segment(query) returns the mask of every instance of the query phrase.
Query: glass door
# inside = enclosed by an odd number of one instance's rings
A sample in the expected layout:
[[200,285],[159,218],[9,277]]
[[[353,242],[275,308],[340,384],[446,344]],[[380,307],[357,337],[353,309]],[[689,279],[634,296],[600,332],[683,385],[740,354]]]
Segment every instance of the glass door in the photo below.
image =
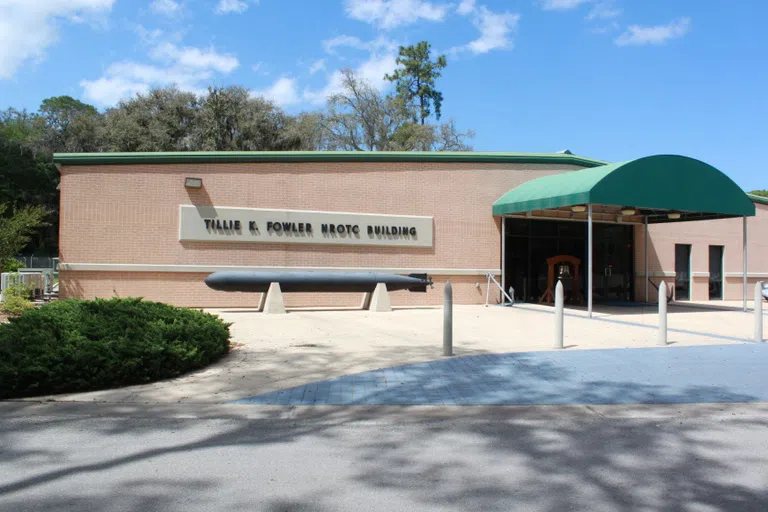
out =
[[723,262],[724,246],[709,246],[709,300],[723,300]]
[[632,300],[633,294],[633,257],[632,240],[633,232],[631,226],[596,224],[593,227],[594,238],[593,255],[593,294],[594,300],[599,302],[626,301]]
[[690,300],[690,262],[691,246],[686,244],[675,244],[675,292],[677,300]]

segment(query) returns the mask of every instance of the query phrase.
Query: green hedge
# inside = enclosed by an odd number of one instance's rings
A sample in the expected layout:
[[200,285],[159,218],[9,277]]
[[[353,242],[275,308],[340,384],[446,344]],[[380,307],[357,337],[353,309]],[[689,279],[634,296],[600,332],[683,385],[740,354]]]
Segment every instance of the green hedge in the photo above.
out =
[[88,301],[74,299],[58,301],[27,311],[7,324],[0,324],[0,398],[8,398],[59,393],[86,391],[138,384],[174,377],[210,364],[227,353],[229,346],[229,325],[210,314],[132,298]]

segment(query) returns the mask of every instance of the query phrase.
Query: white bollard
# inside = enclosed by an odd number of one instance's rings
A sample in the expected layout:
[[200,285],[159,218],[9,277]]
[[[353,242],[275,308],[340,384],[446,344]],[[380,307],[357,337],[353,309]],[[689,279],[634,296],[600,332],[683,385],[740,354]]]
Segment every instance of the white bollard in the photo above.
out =
[[659,292],[659,322],[658,341],[658,345],[663,346],[667,346],[667,288],[666,284],[663,280],[659,287],[658,294]]
[[561,349],[564,347],[564,297],[562,281],[558,280],[555,290],[555,333],[554,348]]
[[763,299],[762,292],[763,281],[758,281],[755,286],[754,295],[754,305],[755,331],[755,341],[759,343],[763,341],[763,324],[762,303]]

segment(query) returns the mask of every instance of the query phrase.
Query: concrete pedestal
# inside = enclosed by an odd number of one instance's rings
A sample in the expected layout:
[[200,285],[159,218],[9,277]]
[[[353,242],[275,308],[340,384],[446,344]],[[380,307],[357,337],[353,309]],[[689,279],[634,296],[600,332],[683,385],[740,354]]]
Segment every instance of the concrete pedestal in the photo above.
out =
[[273,281],[270,286],[266,296],[263,312],[267,314],[285,314],[286,312],[283,297],[279,283]]
[[384,283],[378,283],[371,298],[370,303],[369,310],[376,312],[388,312],[392,310],[391,305],[386,286]]

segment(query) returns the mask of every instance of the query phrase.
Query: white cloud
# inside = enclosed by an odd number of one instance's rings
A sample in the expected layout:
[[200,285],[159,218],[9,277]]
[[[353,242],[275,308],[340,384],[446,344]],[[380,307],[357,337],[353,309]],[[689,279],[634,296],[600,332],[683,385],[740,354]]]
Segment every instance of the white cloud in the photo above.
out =
[[204,50],[194,47],[179,47],[171,43],[166,42],[157,46],[150,51],[150,57],[155,60],[173,64],[183,68],[192,70],[199,69],[204,70],[208,69],[224,73],[229,73],[238,67],[239,63],[237,58],[231,55],[217,53],[212,47]]
[[614,41],[617,46],[662,44],[671,39],[680,38],[686,35],[691,29],[691,18],[685,17],[673,21],[665,25],[647,26],[632,25]]
[[346,35],[341,35],[331,39],[323,41],[322,44],[325,52],[332,55],[337,54],[337,49],[347,47],[374,53],[389,52],[394,52],[397,48],[397,44],[393,41],[382,36],[370,41],[363,41],[357,37]]
[[569,10],[574,9],[588,3],[592,2],[594,0],[540,0],[539,3],[540,7],[545,10]]
[[351,47],[361,49],[363,48],[364,44],[358,37],[346,35],[342,35],[323,41],[322,44],[325,52],[331,54],[335,53],[336,48],[341,47]]
[[463,15],[467,15],[471,13],[475,10],[475,6],[476,0],[461,0],[457,8],[457,13]]
[[139,93],[145,93],[152,87],[158,86],[175,85],[181,89],[199,94],[204,93],[204,86],[217,74],[228,74],[239,66],[237,58],[231,55],[218,53],[214,48],[179,47],[165,41],[150,49],[149,56],[156,63],[146,64],[129,61],[116,62],[109,66],[101,78],[94,80],[83,80],[79,83],[83,88],[85,98],[99,106],[111,106],[121,100]]
[[622,10],[615,7],[615,0],[539,0],[538,4],[543,10],[558,11],[566,11],[575,9],[585,5],[592,4],[592,7],[586,17],[587,20],[606,19],[615,18],[621,14]]
[[381,91],[387,88],[392,83],[384,79],[385,75],[393,72],[397,66],[396,60],[396,56],[392,54],[387,55],[373,56],[358,67],[356,71],[359,76],[369,83],[375,88]]
[[302,97],[298,91],[298,85],[296,79],[284,77],[281,77],[270,87],[264,90],[253,92],[251,96],[262,96],[280,106],[286,106],[296,104],[302,102]]
[[59,25],[62,20],[74,23],[81,23],[108,14],[116,0],[0,0],[0,63],[0,80],[12,78],[25,61],[32,59],[43,59],[47,48],[57,41],[59,36]]
[[148,29],[142,25],[137,25],[134,30],[137,35],[142,43],[146,45],[150,45],[154,44],[161,39],[164,35],[163,30],[159,29]]
[[153,0],[150,4],[150,8],[153,12],[167,16],[172,17],[179,15],[181,12],[182,6],[178,1],[174,0]]
[[317,59],[309,68],[309,72],[310,74],[314,74],[320,71],[325,69],[325,59]]
[[610,19],[620,16],[622,14],[622,10],[615,7],[613,0],[605,0],[595,4],[589,12],[586,17],[587,20]]
[[249,6],[247,2],[243,0],[220,0],[215,10],[216,14],[221,15],[231,13],[242,13],[246,11]]
[[145,94],[150,90],[150,86],[144,82],[118,76],[112,76],[110,77],[102,77],[93,81],[84,81],[80,83],[84,88],[85,96],[94,103],[101,106],[110,106],[115,104],[121,99],[131,97],[137,94]]
[[447,3],[441,4],[423,0],[345,0],[345,9],[348,16],[354,19],[372,24],[384,29],[391,29],[423,20],[436,22],[444,19],[452,5]]
[[267,67],[263,61],[260,61],[252,65],[252,69],[255,73],[266,76],[270,75],[270,71],[267,68]]
[[480,32],[480,37],[464,45],[452,48],[451,53],[455,54],[468,51],[474,54],[484,54],[496,49],[504,49],[512,47],[511,35],[515,30],[518,24],[520,18],[519,14],[507,12],[501,13],[496,13],[488,9],[484,6],[479,6],[472,11],[472,23]]

